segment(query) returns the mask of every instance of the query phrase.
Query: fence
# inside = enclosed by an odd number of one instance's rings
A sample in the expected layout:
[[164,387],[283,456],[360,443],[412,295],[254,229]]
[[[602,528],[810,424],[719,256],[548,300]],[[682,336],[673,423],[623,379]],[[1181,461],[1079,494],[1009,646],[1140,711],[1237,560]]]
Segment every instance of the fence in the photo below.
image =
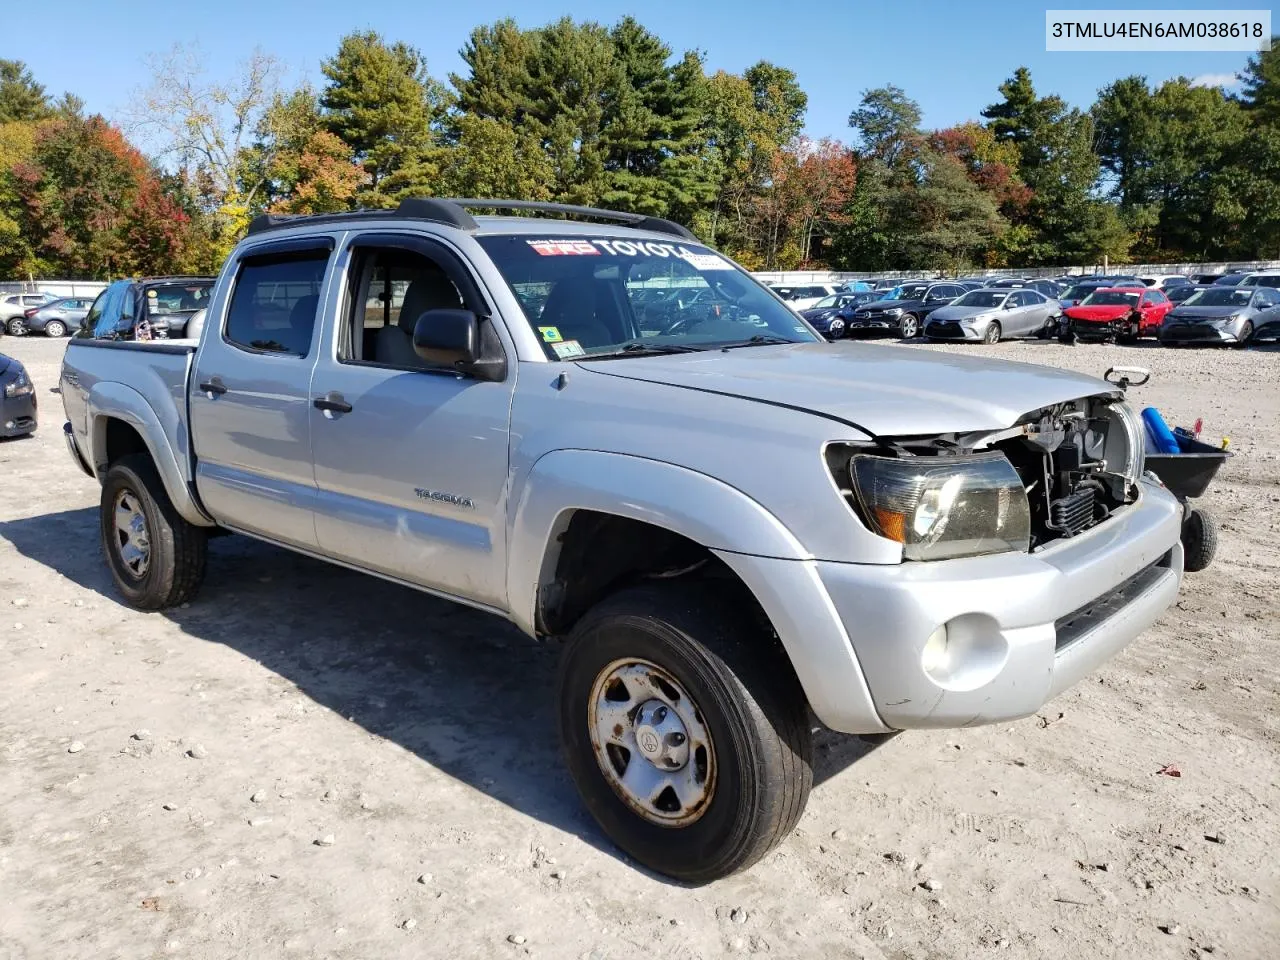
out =
[[[1008,268],[965,271],[963,276],[986,277],[1011,277],[1029,278],[1102,273],[1135,275],[1254,272],[1280,270],[1280,261],[1272,261],[1144,264],[1104,264],[1027,268]],[[753,276],[765,283],[807,284],[822,283],[840,283],[851,280],[870,280],[888,277],[935,279],[944,276],[938,271],[909,270],[869,272],[847,271],[754,271]]]
[[41,280],[37,281],[0,281],[0,295],[7,295],[15,293],[38,293],[45,292],[61,297],[96,297],[108,284],[103,281],[65,280]]

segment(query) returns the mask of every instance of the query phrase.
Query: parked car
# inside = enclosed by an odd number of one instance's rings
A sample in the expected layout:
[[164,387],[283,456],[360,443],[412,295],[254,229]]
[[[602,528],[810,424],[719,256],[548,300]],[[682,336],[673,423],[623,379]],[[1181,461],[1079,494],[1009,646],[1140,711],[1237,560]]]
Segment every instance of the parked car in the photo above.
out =
[[870,282],[863,280],[850,280],[843,283],[840,288],[840,292],[844,293],[867,292],[873,290],[873,286]]
[[[587,210],[596,222],[563,220],[564,206],[513,203],[532,217],[474,217],[464,202],[409,199],[398,210],[255,220],[219,275],[199,343],[71,339],[60,376],[71,457],[102,484],[99,528],[116,591],[136,609],[162,609],[186,603],[200,589],[209,534],[233,530],[498,614],[531,636],[565,639],[556,691],[558,726],[570,775],[602,830],[640,864],[688,883],[706,883],[751,865],[786,837],[802,815],[811,785],[812,719],[846,734],[976,725],[1032,715],[1130,643],[1173,604],[1182,576],[1181,503],[1145,473],[1142,422],[1115,386],[1071,371],[895,347],[830,346],[750,276],[676,224],[637,214]],[[640,337],[625,299],[634,272],[695,279],[720,291],[735,310],[666,336]],[[365,309],[395,279],[409,281],[401,306],[387,315]],[[535,322],[512,292],[544,291]]]
[[1241,347],[1256,339],[1269,339],[1280,337],[1280,291],[1266,286],[1248,286],[1241,284],[1234,287],[1205,287],[1166,315],[1158,333],[1163,344],[1200,343],[1225,343]]
[[0,354],[0,438],[10,438],[27,435],[37,430],[37,398],[34,387],[23,365],[15,358]]
[[839,291],[838,285],[832,284],[809,284],[807,285],[772,285],[772,289],[797,312],[810,308],[820,300]]
[[1250,273],[1238,272],[1231,272],[1218,277],[1212,284],[1218,286],[1233,286],[1237,285],[1247,277]]
[[1172,309],[1172,304],[1161,291],[1145,288],[1108,288],[1097,289],[1078,305],[1067,309],[1064,314],[1070,322],[1070,333],[1080,340],[1130,342],[1145,336],[1158,336],[1162,320]]
[[855,292],[834,294],[819,301],[811,308],[801,311],[801,316],[816,330],[829,340],[839,339],[845,336],[849,317],[859,305],[877,299],[880,295],[874,291]]
[[186,324],[192,314],[206,305],[214,282],[213,277],[188,277],[166,276],[137,279],[123,279],[110,284],[93,303],[77,336],[87,338],[119,340],[173,339],[183,337]]
[[892,289],[910,281],[906,278],[880,278],[873,281],[873,289],[880,290]]
[[892,331],[905,340],[918,336],[921,322],[931,311],[950,303],[967,292],[963,287],[951,282],[936,283],[924,281],[906,283],[892,290],[886,298],[859,306],[848,320],[847,329],[849,335],[856,331]]
[[25,332],[42,333],[50,337],[59,338],[79,329],[94,299],[90,297],[67,297],[55,300],[41,307],[28,310],[24,318]]
[[25,315],[27,310],[41,307],[58,299],[57,295],[42,292],[34,293],[11,294],[0,298],[0,326],[11,335],[20,336],[26,332]]
[[1065,290],[1058,299],[1060,306],[1064,309],[1078,305],[1094,291],[1111,286],[1110,281],[1089,279],[1081,281]]
[[1181,303],[1202,290],[1208,289],[1208,285],[1186,284],[1176,284],[1164,292],[1172,303],[1177,304]]
[[1183,285],[1193,285],[1192,281],[1186,276],[1177,274],[1171,275],[1145,275],[1138,278],[1146,287],[1157,289],[1167,293],[1173,287]]
[[1224,276],[1224,272],[1212,272],[1208,273],[1199,273],[1187,275],[1189,279],[1193,284],[1200,285],[1212,285],[1219,279]]
[[1269,273],[1262,272],[1250,274],[1241,279],[1238,285],[1243,287],[1254,286],[1258,286],[1274,288],[1280,288],[1280,273]]
[[932,340],[956,340],[979,341],[994,344],[1006,337],[1041,336],[1056,329],[1062,310],[1058,302],[1032,289],[987,288],[968,292],[952,303],[935,310],[928,315],[923,328],[925,336]]

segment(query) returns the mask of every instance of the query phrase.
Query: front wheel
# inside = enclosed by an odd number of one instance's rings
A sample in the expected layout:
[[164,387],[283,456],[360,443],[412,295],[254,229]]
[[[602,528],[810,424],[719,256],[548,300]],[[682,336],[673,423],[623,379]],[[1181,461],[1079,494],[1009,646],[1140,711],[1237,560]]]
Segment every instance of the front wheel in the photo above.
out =
[[44,330],[45,335],[51,338],[60,338],[64,336],[66,332],[65,326],[61,321],[51,320],[46,323]]
[[1234,345],[1238,350],[1247,347],[1253,336],[1254,330],[1251,321],[1246,320],[1242,328],[1241,332]]
[[179,605],[195,596],[204,575],[208,532],[178,515],[149,456],[138,453],[120,458],[107,471],[101,491],[100,522],[104,551],[117,588],[131,606],[144,610],[158,610]]
[[1211,563],[1216,553],[1218,536],[1216,522],[1210,513],[1194,507],[1183,521],[1181,539],[1184,551],[1184,570],[1190,573],[1201,572]]
[[9,335],[17,337],[25,335],[27,330],[24,318],[20,317],[14,317],[9,320],[6,328]]
[[707,883],[751,866],[790,833],[804,809],[811,786],[811,737],[804,695],[772,633],[742,612],[743,604],[717,598],[703,583],[629,588],[601,602],[576,624],[564,650],[559,677],[560,728],[567,764],[587,809],[618,846],[648,868],[686,882]]
[[906,314],[901,319],[899,325],[899,335],[901,339],[908,340],[913,339],[917,336],[919,329],[919,320],[914,314]]
[[984,342],[989,345],[997,344],[1000,341],[1002,332],[1000,324],[995,321],[991,321],[988,325],[983,338]]

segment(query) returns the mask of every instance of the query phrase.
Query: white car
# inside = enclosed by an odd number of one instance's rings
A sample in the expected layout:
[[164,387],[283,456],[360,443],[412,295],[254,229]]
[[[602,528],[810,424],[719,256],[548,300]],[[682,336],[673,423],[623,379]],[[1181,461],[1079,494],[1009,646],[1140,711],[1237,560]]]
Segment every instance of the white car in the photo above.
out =
[[826,283],[798,285],[771,284],[770,288],[794,310],[798,312],[812,307],[821,300],[838,292],[841,288],[835,284]]
[[1168,289],[1170,286],[1179,285],[1191,284],[1192,282],[1188,277],[1178,274],[1172,275],[1143,275],[1138,277],[1146,286],[1163,291]]
[[54,294],[43,293],[34,293],[9,294],[0,298],[0,324],[7,324],[12,320],[22,320],[27,310],[42,307],[58,299]]

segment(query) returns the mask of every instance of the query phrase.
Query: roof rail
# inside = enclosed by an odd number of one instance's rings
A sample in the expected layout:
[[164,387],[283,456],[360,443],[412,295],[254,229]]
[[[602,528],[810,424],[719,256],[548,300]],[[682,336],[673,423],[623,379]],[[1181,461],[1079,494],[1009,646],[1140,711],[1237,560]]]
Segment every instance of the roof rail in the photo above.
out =
[[670,220],[639,214],[573,205],[520,200],[466,198],[462,199],[427,198],[407,198],[394,209],[377,209],[328,214],[262,214],[252,220],[246,233],[250,236],[303,223],[310,224],[342,223],[354,220],[395,218],[418,219],[446,224],[470,232],[479,227],[467,208],[502,210],[524,210],[614,221],[633,228],[668,234],[697,242],[697,237],[685,227]]
[[697,242],[697,237],[685,227],[672,221],[642,214],[610,210],[585,206],[536,201],[497,199],[460,198],[444,201],[465,208],[476,208],[500,210],[525,210],[607,220],[617,222],[635,228],[673,235]]

